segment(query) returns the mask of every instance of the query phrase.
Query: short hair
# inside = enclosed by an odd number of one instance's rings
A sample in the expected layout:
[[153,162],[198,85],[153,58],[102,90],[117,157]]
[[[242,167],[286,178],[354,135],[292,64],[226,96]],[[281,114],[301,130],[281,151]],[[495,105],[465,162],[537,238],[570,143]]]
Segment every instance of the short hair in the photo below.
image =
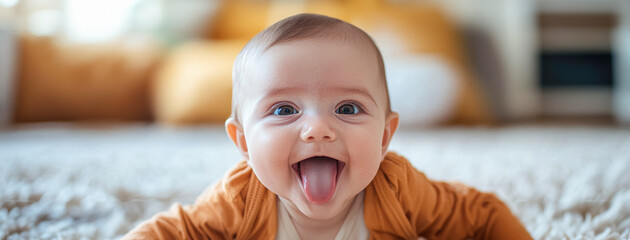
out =
[[317,14],[303,13],[286,18],[272,25],[259,33],[251,39],[241,51],[235,60],[232,73],[232,117],[238,121],[237,116],[237,106],[239,97],[239,89],[242,85],[243,79],[251,76],[246,76],[248,66],[253,64],[251,60],[259,56],[272,47],[279,44],[291,41],[314,38],[330,38],[365,43],[374,50],[386,98],[386,109],[387,113],[391,112],[389,96],[385,74],[384,62],[381,54],[378,48],[370,36],[362,30],[355,26],[339,19]]

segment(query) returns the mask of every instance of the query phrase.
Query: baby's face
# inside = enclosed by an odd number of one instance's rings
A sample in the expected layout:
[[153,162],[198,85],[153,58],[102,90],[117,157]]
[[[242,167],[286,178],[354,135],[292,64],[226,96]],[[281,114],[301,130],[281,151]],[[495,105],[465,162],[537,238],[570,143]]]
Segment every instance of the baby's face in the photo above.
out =
[[375,53],[365,46],[347,41],[337,41],[322,39],[308,39],[287,42],[271,47],[257,59],[255,79],[244,85],[239,114],[245,144],[241,148],[257,176],[266,187],[289,202],[307,217],[324,220],[339,213],[348,206],[355,196],[367,186],[375,176],[397,124],[397,114],[387,112],[387,101]]

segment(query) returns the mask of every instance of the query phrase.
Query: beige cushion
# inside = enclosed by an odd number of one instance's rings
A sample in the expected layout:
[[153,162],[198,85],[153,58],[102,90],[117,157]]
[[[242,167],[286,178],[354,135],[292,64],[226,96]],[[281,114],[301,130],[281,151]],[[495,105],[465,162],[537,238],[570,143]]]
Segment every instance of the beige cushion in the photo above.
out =
[[158,123],[169,124],[223,123],[229,117],[231,108],[231,71],[234,60],[246,42],[237,40],[190,42],[176,48],[167,58],[162,67],[158,72],[154,89],[154,111]]
[[151,120],[149,89],[150,81],[155,68],[161,58],[161,48],[153,41],[122,40],[116,42],[96,44],[77,44],[61,43],[49,38],[21,36],[20,43],[19,69],[15,111],[15,121],[20,122],[82,120],[100,121],[107,120]]

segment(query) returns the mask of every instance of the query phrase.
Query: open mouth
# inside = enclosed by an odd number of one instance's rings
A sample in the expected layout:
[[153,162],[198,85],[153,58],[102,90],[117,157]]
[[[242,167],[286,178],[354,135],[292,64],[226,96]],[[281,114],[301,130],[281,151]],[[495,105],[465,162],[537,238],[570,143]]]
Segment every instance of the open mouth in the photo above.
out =
[[345,163],[329,157],[321,156],[308,158],[292,165],[292,168],[295,170],[301,181],[303,191],[308,200],[317,204],[322,204],[327,202],[331,199],[335,192],[338,179],[345,165]]

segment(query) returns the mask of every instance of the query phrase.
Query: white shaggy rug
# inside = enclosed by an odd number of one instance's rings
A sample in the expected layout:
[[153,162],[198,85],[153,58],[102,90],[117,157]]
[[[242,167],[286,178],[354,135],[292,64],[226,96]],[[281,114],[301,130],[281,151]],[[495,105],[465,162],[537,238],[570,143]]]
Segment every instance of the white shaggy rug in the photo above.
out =
[[[225,135],[222,126],[171,129],[148,125],[96,125],[38,124],[26,125],[0,130],[0,239],[111,239],[120,237],[138,223],[167,208],[175,201],[188,205],[206,187],[220,178],[240,157]],[[519,126],[493,129],[483,128],[454,128],[430,130],[399,130],[390,148],[409,158],[415,166],[434,179],[461,181],[485,191],[493,191],[508,204],[536,239],[630,239],[630,129],[595,127],[550,127]]]

